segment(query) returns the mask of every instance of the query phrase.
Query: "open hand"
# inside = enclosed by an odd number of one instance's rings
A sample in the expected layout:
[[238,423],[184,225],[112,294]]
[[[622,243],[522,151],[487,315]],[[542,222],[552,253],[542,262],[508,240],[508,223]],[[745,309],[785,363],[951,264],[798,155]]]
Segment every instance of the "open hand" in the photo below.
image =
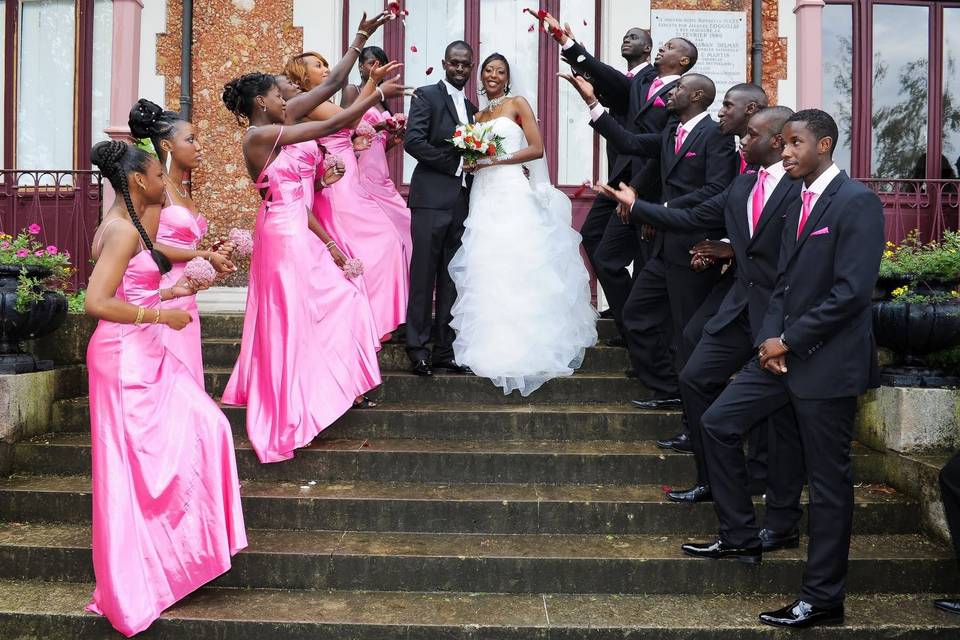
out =
[[385,23],[394,18],[394,14],[389,11],[384,11],[370,19],[366,18],[368,13],[364,12],[361,18],[358,30],[363,31],[371,35]]
[[619,186],[616,189],[606,184],[598,184],[596,188],[597,191],[616,201],[620,204],[631,209],[637,199],[637,192],[624,182],[619,182]]
[[407,92],[411,92],[414,88],[402,85],[399,79],[399,75],[385,81],[380,85],[380,89],[388,99],[398,97],[403,95]]
[[579,94],[586,104],[590,105],[597,100],[594,88],[583,76],[569,73],[559,73],[558,76],[568,81]]
[[398,71],[404,64],[397,61],[389,61],[386,65],[382,65],[378,62],[375,63],[369,74],[369,80],[377,84],[378,84],[393,71]]

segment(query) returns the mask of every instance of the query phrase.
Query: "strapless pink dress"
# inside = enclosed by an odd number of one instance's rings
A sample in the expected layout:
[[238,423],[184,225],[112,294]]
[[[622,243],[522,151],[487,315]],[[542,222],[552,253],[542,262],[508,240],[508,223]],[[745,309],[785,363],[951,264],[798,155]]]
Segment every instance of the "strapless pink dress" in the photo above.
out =
[[[412,249],[411,226],[411,213],[404,199],[398,192],[391,178],[386,153],[387,133],[381,131],[374,139],[369,149],[360,153],[358,160],[360,178],[363,187],[378,204],[396,228],[404,248],[406,264],[409,265]],[[392,115],[386,111],[379,111],[377,107],[372,107],[363,115],[363,120],[374,126],[383,122]]]
[[[164,342],[168,350],[182,361],[200,385],[204,387],[204,378],[201,345],[201,331],[199,315],[195,295],[162,301],[162,309],[180,309],[188,312],[194,321],[179,332],[169,329],[164,333]],[[200,242],[208,230],[208,224],[202,214],[195,216],[191,210],[184,206],[172,204],[161,209],[156,242],[183,249],[196,250]],[[173,286],[181,279],[186,262],[172,263],[172,270],[162,276],[161,287],[168,288]]]
[[335,263],[321,241],[308,228],[307,217],[313,203],[315,168],[322,160],[315,140],[283,147],[275,159],[263,172],[257,186],[270,189],[257,215],[240,354],[221,401],[226,404],[247,406],[246,424],[250,442],[262,463],[292,459],[295,449],[303,447],[350,408],[356,398],[382,383],[377,358],[379,339],[361,281],[350,281]]
[[[101,320],[89,343],[87,353],[92,441],[92,553],[96,585],[88,610],[106,616],[115,628],[128,637],[145,630],[169,606],[231,568],[231,556],[247,546],[231,428],[227,419],[179,359],[165,347],[166,325],[122,324]],[[160,272],[147,250],[132,257],[115,296],[124,301],[147,308],[147,319],[159,303]]]
[[346,173],[340,180],[319,192],[314,205],[314,213],[325,229],[336,241],[344,253],[363,262],[364,268],[363,277],[379,336],[385,336],[405,321],[409,286],[409,255],[405,252],[403,238],[390,218],[376,201],[361,184],[360,173],[351,139],[351,130],[345,129],[320,140],[329,153],[338,154],[345,162]]

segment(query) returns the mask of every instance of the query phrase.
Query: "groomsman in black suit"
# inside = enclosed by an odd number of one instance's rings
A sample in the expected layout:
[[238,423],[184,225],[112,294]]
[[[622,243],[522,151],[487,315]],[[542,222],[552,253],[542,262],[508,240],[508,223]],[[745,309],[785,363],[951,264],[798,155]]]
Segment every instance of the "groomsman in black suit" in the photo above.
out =
[[758,421],[788,406],[794,409],[802,448],[794,453],[805,458],[810,499],[808,558],[798,599],[781,609],[759,614],[761,623],[797,628],[823,624],[841,624],[844,619],[844,594],[854,502],[850,449],[858,396],[878,382],[871,299],[884,246],[884,218],[880,198],[861,183],[850,179],[833,163],[832,154],[839,133],[834,119],[822,111],[813,109],[796,112],[784,126],[784,168],[791,177],[804,180],[800,200],[785,219],[777,283],[756,342],[759,357],[745,366],[702,417],[713,500],[720,522],[720,537],[712,542],[683,544],[684,553],[703,558],[733,558],[753,564],[762,560],[762,545],[747,481],[742,438]]
[[[472,123],[477,107],[465,97],[463,90],[474,65],[472,47],[464,41],[455,41],[447,46],[442,64],[446,77],[436,84],[418,88],[411,103],[403,149],[418,161],[412,177],[408,202],[411,212],[412,249],[406,336],[408,356],[415,374],[430,377],[435,367],[462,373],[470,371],[454,362],[452,321],[451,310],[456,298],[456,289],[448,270],[448,264],[460,246],[468,209],[469,188],[472,178],[464,173],[462,155],[448,142],[459,124]],[[432,332],[434,339],[432,358],[427,346]],[[434,289],[436,292],[436,312],[433,318]]]
[[[656,233],[652,254],[633,285],[623,310],[623,322],[628,351],[637,378],[656,394],[655,400],[642,403],[649,408],[676,407],[681,405],[675,363],[675,340],[715,285],[722,272],[718,264],[698,273],[690,268],[690,248],[705,239],[723,237],[722,223],[718,228],[679,233],[668,231]],[[639,180],[647,196],[651,187],[659,192],[664,203],[671,208],[691,208],[724,190],[735,176],[738,164],[732,136],[724,135],[706,111],[716,98],[714,83],[705,76],[688,73],[680,78],[667,96],[666,107],[676,118],[661,134],[635,134],[625,130],[608,114],[603,114],[593,125],[619,151],[658,160],[646,164]],[[590,86],[578,78],[566,76],[588,103],[595,100]],[[660,329],[668,319],[672,326],[672,339]]]
[[[960,454],[957,454],[944,466],[939,475],[939,481],[944,510],[951,539],[953,543],[956,557],[960,561]],[[941,610],[960,615],[960,599],[939,599],[934,601],[934,606]]]
[[[751,359],[777,276],[782,234],[786,216],[799,199],[801,182],[786,175],[781,158],[783,147],[782,128],[794,112],[784,106],[760,110],[750,119],[741,141],[743,158],[758,171],[740,174],[725,191],[693,209],[678,210],[635,199],[634,191],[622,186],[615,194],[632,221],[679,231],[724,226],[729,240],[727,244],[737,265],[732,282],[720,304],[711,311],[709,320],[702,328],[702,335],[680,375],[681,394],[694,448],[698,479],[697,485],[692,489],[667,493],[670,499],[678,502],[699,502],[711,499],[701,423],[702,415],[720,394],[732,375]],[[797,524],[802,514],[798,504],[803,484],[803,462],[798,459],[799,437],[792,411],[785,409],[775,414],[777,433],[774,451],[780,454],[775,461],[768,491],[765,528],[759,532],[765,551],[798,546]]]

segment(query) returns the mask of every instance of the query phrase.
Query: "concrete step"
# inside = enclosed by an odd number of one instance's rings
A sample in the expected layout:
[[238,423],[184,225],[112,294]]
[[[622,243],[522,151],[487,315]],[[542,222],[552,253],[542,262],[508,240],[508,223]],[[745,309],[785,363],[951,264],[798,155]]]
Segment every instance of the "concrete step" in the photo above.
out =
[[[682,428],[679,411],[644,411],[625,403],[585,405],[572,404],[504,405],[454,403],[446,404],[417,404],[388,402],[373,408],[350,411],[325,431],[328,436],[355,439],[374,438],[464,440],[548,440],[563,441],[602,440],[633,441],[652,440],[673,435]],[[59,401],[54,404],[52,421],[58,431],[86,433],[90,430],[89,403],[86,397]],[[220,406],[231,423],[235,435],[246,435],[246,409],[241,407]]]
[[[764,640],[795,637],[759,624],[756,618],[760,611],[775,609],[792,600],[793,595],[724,596],[564,594],[511,594],[246,590],[210,587],[201,589],[167,611],[141,638],[153,640],[404,640],[639,640]],[[94,585],[80,583],[2,582],[0,586],[0,636],[8,640],[113,640],[120,637],[104,618],[83,612]],[[803,637],[831,640],[955,640],[960,634],[960,617],[934,610],[929,601],[941,594],[853,594],[846,599],[846,625],[804,633]]]
[[[239,339],[242,333],[243,319],[243,314],[203,314],[200,319],[202,339]],[[618,335],[616,327],[612,319],[600,319],[597,324],[598,335],[602,341]]]
[[[715,534],[718,528],[712,504],[681,505],[669,502],[660,486],[534,485],[448,485],[411,483],[342,482],[307,484],[250,480],[242,485],[244,514],[247,526],[254,529],[351,530],[395,532],[527,534]],[[0,481],[0,511],[8,521],[29,522],[89,523],[91,515],[91,496],[89,476],[16,476]],[[854,528],[856,534],[901,534],[917,532],[919,504],[905,495],[873,485],[857,489]],[[760,514],[763,510],[761,498],[756,499]]]
[[[643,399],[651,397],[651,393],[637,381],[628,378],[623,374],[578,373],[571,376],[548,381],[529,398],[524,398],[515,392],[507,396],[488,379],[470,375],[440,373],[428,378],[421,377],[407,372],[386,371],[382,373],[383,384],[368,395],[371,399],[382,402],[401,403],[435,402],[440,399],[447,403],[494,403],[498,404],[563,403],[626,403],[633,399]],[[230,368],[205,368],[205,389],[216,398],[220,397],[232,371]]]
[[[694,467],[691,456],[658,449],[650,442],[584,441],[580,442],[528,441],[445,441],[370,439],[364,440],[326,439],[321,435],[308,447],[298,450],[293,459],[279,464],[260,464],[245,438],[235,438],[239,474],[242,479],[331,482],[411,482],[497,484],[601,484],[605,485],[666,484],[681,486],[694,482]],[[49,434],[14,445],[14,471],[19,473],[63,475],[87,475],[90,470],[90,436],[86,434]],[[875,482],[882,478],[884,456],[865,447],[855,446],[852,453],[855,477],[858,482]]]
[[[587,373],[613,373],[622,374],[630,365],[625,348],[603,346],[588,348],[583,363],[579,371]],[[238,338],[227,338],[205,339],[202,343],[203,362],[206,367],[232,368],[239,354],[240,342]],[[380,366],[383,371],[407,371],[411,366],[404,345],[389,343],[384,345],[379,355]]]
[[[469,591],[493,593],[576,593],[645,594],[788,593],[800,584],[807,548],[769,553],[759,565],[702,560],[685,556],[679,548],[688,536],[584,535],[529,535],[402,533],[333,531],[248,530],[250,547],[235,557],[231,571],[213,582],[213,586],[253,588],[412,591]],[[852,537],[847,590],[852,593],[917,592],[951,592],[960,586],[952,551],[915,534]],[[0,580],[93,581],[89,527],[81,525],[0,523]]]

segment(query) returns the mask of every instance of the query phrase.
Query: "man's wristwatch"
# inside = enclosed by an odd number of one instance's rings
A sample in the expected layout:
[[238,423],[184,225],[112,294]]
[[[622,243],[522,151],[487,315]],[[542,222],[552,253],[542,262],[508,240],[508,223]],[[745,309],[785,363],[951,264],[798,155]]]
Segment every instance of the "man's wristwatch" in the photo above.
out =
[[785,351],[790,351],[790,348],[786,342],[784,338],[784,334],[782,332],[778,339],[780,343],[780,344]]

